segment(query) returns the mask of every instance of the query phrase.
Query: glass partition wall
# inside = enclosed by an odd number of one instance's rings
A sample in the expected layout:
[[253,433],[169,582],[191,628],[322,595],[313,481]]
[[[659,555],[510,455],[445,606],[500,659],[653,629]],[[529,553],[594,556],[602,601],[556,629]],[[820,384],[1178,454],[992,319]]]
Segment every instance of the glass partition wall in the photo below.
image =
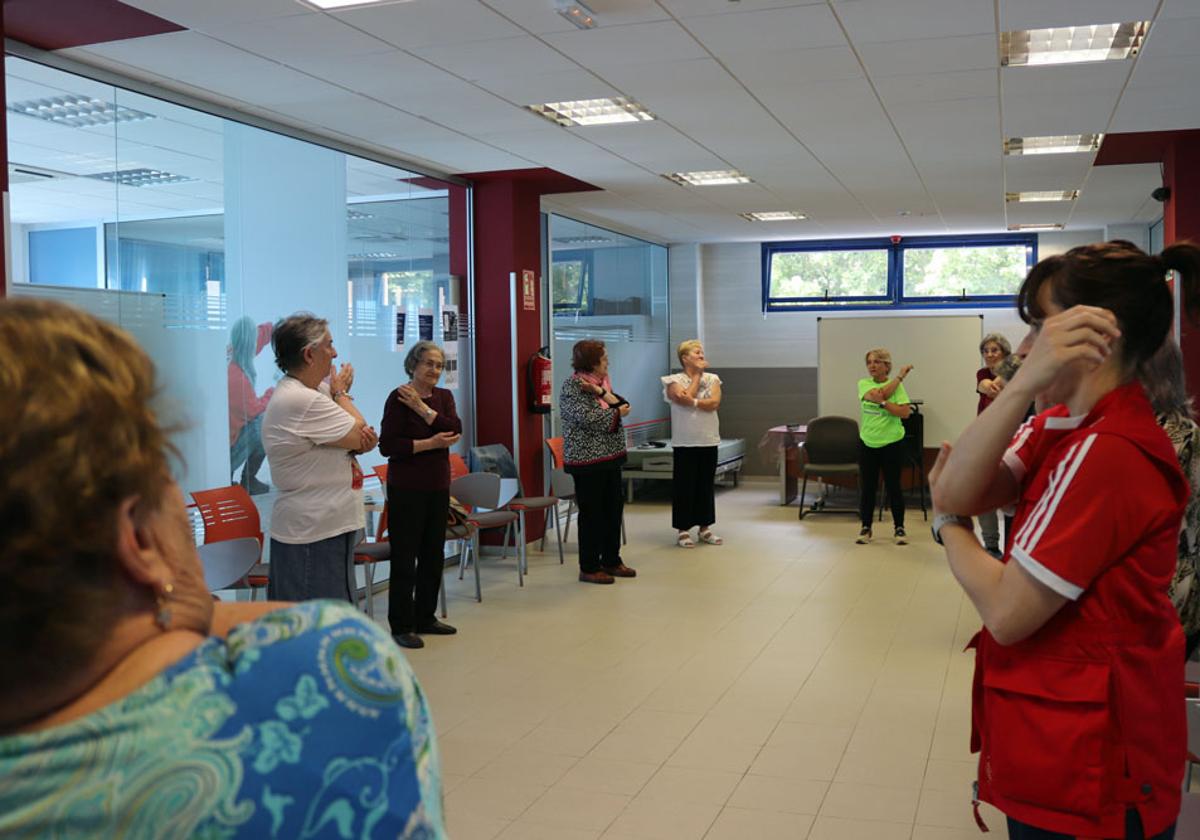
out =
[[669,341],[666,247],[558,215],[551,215],[548,221],[555,394],[571,371],[571,350],[577,341],[588,338],[605,341],[614,390],[630,401],[631,411],[624,423],[634,443],[667,435],[669,408],[663,399],[660,377],[668,373],[672,352]]
[[[280,375],[269,347],[270,325],[280,317],[305,309],[329,320],[340,362],[354,363],[356,405],[377,427],[388,392],[404,381],[403,354],[420,337],[444,344],[449,364],[443,384],[454,392],[462,417],[473,417],[466,331],[466,278],[451,273],[452,247],[465,258],[468,242],[451,242],[452,229],[465,238],[466,221],[451,226],[450,193],[458,186],[9,56],[6,60],[12,271],[10,293],[58,298],[117,322],[135,335],[158,365],[167,415],[184,429],[176,438],[183,457],[180,480],[185,492],[242,482],[252,490],[267,525],[272,495],[270,472],[255,441],[257,419]],[[384,460],[377,451],[361,459],[365,471]]]

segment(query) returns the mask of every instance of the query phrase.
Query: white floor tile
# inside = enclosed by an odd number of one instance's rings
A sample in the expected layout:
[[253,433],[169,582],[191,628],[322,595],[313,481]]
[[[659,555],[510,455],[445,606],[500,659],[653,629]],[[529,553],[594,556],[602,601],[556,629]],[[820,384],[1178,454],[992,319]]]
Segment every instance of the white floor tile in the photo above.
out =
[[[975,765],[968,749],[972,656],[960,650],[980,623],[927,534],[914,524],[911,546],[852,544],[858,527],[851,515],[796,519],[796,508],[779,508],[773,481],[746,481],[739,489],[718,491],[719,529],[727,544],[684,551],[673,547],[669,504],[661,496],[626,507],[629,542],[622,556],[640,575],[607,588],[578,584],[574,530],[561,567],[552,539],[545,554],[532,550],[526,587],[517,588],[513,559],[483,558],[483,603],[448,571],[451,620],[461,631],[408,656],[428,696],[439,733],[450,834],[457,840],[755,840],[963,840],[976,833],[968,792]],[[993,833],[1003,838],[1003,817],[984,809]],[[386,597],[380,597],[377,615],[386,624]]]

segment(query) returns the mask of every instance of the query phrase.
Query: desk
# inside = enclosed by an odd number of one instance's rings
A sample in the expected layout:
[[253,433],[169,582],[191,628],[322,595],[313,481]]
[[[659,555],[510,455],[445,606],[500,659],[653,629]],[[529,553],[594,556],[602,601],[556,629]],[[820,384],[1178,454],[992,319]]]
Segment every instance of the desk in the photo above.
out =
[[779,471],[779,504],[784,507],[797,498],[800,469],[800,445],[806,438],[807,425],[781,425],[770,428],[765,437],[765,443],[769,445],[773,444],[777,450]]

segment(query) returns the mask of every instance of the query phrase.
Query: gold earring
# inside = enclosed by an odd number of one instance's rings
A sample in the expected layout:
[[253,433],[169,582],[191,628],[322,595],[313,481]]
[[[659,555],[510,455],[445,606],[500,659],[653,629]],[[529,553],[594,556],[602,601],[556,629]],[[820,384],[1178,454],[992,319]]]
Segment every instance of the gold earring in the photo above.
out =
[[157,610],[155,616],[155,623],[164,631],[169,630],[172,618],[172,611],[169,603],[174,591],[173,583],[167,582],[162,584],[161,588],[156,597]]

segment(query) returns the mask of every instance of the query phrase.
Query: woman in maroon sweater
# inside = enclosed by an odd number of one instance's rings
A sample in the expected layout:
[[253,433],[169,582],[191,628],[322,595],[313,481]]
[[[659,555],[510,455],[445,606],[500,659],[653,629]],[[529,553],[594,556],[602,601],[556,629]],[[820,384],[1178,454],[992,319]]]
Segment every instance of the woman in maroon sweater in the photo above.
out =
[[451,635],[457,629],[436,619],[435,611],[444,565],[444,543],[449,504],[450,468],[447,450],[461,438],[462,427],[451,391],[436,387],[444,366],[444,352],[433,342],[421,341],[414,344],[405,359],[404,368],[411,381],[395,389],[386,400],[379,438],[380,452],[389,458],[388,485],[391,573],[389,591],[389,623],[396,642],[407,649],[425,646],[419,634]]

